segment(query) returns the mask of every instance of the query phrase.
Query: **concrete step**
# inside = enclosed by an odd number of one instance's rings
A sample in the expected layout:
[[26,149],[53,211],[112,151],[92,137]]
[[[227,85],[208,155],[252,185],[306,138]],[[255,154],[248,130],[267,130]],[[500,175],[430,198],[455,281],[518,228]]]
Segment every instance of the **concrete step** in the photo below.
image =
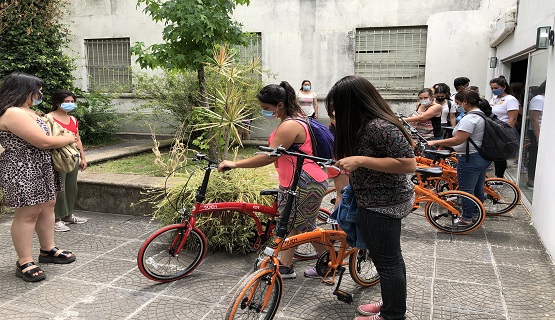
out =
[[[163,190],[166,178],[141,175],[106,173],[94,173],[86,170],[78,174],[78,191],[75,209],[110,213],[145,216],[151,214],[154,209],[152,204],[144,201],[148,193],[157,192]],[[86,150],[85,155],[88,163],[92,164],[150,151],[154,146],[153,140],[132,140],[119,144],[102,148]],[[172,139],[160,140],[160,148],[171,146]]]

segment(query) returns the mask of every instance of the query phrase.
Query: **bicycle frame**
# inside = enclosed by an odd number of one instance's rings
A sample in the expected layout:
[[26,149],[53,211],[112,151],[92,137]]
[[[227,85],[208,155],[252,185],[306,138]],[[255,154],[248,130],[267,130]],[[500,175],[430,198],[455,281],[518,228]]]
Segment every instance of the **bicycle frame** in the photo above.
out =
[[[335,281],[336,273],[339,267],[348,264],[343,260],[350,255],[358,251],[358,249],[356,248],[349,247],[346,241],[346,236],[345,232],[337,230],[326,230],[318,228],[320,229],[285,238],[277,238],[274,244],[274,250],[271,255],[271,262],[277,270],[279,267],[279,261],[277,258],[279,252],[307,243],[316,242],[326,245],[330,256],[330,261],[328,264],[329,269],[327,273],[323,278],[322,281],[332,285]],[[261,264],[260,268],[266,267],[269,260],[263,260]],[[333,271],[332,280],[327,279],[332,269]],[[337,242],[340,242],[339,251],[335,251]]]
[[[254,220],[256,228],[256,233],[258,237],[253,245],[254,250],[258,250],[261,244],[267,240],[275,226],[274,219],[279,216],[277,198],[277,189],[273,190],[265,190],[260,193],[275,196],[272,206],[267,205],[243,202],[231,202],[203,203],[206,197],[206,193],[211,171],[217,168],[217,163],[213,162],[201,154],[196,157],[200,160],[206,160],[210,164],[204,168],[205,171],[203,180],[201,184],[197,189],[193,209],[187,214],[185,209],[182,213],[182,220],[187,226],[188,232],[195,226],[197,214],[210,213],[217,211],[222,211],[231,210],[245,213]],[[256,213],[260,213],[268,216],[270,220],[264,229],[262,223]],[[184,244],[181,244],[174,253],[179,254]]]
[[416,209],[420,208],[420,202],[435,202],[448,210],[453,213],[457,216],[461,216],[461,212],[447,202],[437,196],[435,192],[429,189],[423,187],[419,185],[415,185],[415,194],[416,194],[414,203],[413,208]]
[[[440,180],[444,180],[448,185],[448,190],[454,190],[458,189],[458,181],[457,170],[446,163],[444,159],[439,157],[435,159],[431,159],[419,156],[415,157],[417,163],[432,167],[440,167],[443,169],[443,173],[441,177],[433,178],[428,179],[439,181]],[[498,202],[501,198],[498,192],[497,192],[486,183],[484,186],[484,192],[494,200]],[[486,173],[486,180],[488,177]]]

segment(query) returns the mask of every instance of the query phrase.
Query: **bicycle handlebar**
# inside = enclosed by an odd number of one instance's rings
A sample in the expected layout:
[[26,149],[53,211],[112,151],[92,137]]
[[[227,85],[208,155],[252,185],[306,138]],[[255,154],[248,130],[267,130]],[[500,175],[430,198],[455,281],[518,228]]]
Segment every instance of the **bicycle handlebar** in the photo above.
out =
[[281,156],[283,154],[300,158],[308,159],[313,161],[322,166],[329,166],[333,165],[337,162],[332,159],[328,159],[309,155],[302,153],[290,151],[286,149],[281,145],[276,148],[274,148],[263,146],[259,146],[258,149],[262,151],[268,152],[267,155],[271,157],[277,156]]

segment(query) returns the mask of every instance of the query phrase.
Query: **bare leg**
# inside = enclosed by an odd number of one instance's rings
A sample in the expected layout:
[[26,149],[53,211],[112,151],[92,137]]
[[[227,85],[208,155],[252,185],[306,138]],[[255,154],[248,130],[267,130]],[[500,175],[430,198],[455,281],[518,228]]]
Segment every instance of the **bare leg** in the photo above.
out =
[[[34,261],[32,255],[32,242],[36,224],[41,211],[42,204],[38,204],[36,205],[14,208],[15,216],[11,226],[11,231],[12,241],[18,256],[18,263],[21,265]],[[23,270],[24,272],[33,267],[30,267]],[[40,273],[35,273],[34,276],[36,276]]]
[[[281,257],[280,258],[281,264],[287,267],[291,267],[296,247],[292,247],[292,248],[280,252]],[[298,229],[294,228],[288,235],[288,237],[294,236],[298,234],[300,234],[299,233]]]
[[49,251],[55,246],[54,231],[55,220],[55,216],[54,211],[55,201],[51,201],[42,204],[42,209],[38,218],[35,228],[40,244],[41,249]]

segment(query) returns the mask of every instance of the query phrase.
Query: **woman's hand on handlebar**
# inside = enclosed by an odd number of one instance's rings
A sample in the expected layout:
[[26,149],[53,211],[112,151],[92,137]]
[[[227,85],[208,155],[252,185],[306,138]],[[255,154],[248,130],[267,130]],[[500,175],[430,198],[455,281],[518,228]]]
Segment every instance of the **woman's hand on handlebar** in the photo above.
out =
[[352,157],[348,157],[338,160],[335,164],[335,166],[339,168],[348,172],[352,172],[353,171],[361,166],[361,162],[359,161],[361,157],[359,156],[350,156]]
[[235,162],[227,160],[223,160],[223,161],[219,163],[218,168],[218,172],[221,172],[230,170],[237,167]]

